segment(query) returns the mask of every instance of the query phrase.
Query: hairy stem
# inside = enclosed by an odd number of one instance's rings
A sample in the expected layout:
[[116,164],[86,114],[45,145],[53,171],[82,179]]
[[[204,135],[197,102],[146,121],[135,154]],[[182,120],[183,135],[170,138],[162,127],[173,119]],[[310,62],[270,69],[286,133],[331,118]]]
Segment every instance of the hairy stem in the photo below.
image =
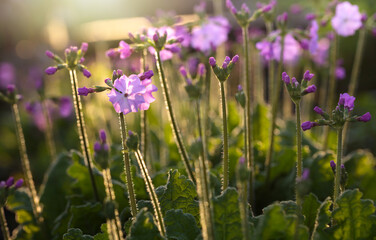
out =
[[179,127],[178,127],[173,110],[170,97],[169,89],[165,75],[163,69],[162,62],[160,58],[160,54],[157,50],[155,55],[156,59],[156,62],[159,75],[165,101],[165,103],[169,118],[171,126],[174,136],[176,144],[179,150],[179,152],[184,164],[189,178],[195,183],[196,183],[192,168],[190,165],[189,158],[182,139]]
[[[107,226],[109,234],[112,237],[109,239],[116,240],[120,240],[124,239],[118,210],[115,206],[112,219],[107,219]],[[116,202],[115,194],[112,183],[110,170],[111,169],[107,168],[102,170],[103,177],[104,179],[104,183],[106,195],[109,200],[114,203]]]
[[135,197],[134,185],[131,170],[131,164],[129,156],[128,149],[126,145],[126,140],[127,136],[126,125],[123,113],[120,113],[119,116],[120,129],[122,142],[122,148],[124,167],[126,178],[126,182],[128,191],[129,201],[131,208],[131,212],[133,217],[136,217],[137,213],[136,196]]
[[48,144],[48,148],[50,152],[52,159],[56,159],[56,146],[53,135],[52,121],[50,115],[48,111],[47,105],[45,99],[42,99],[41,101],[42,109],[46,122],[46,128],[45,132],[47,144]]
[[92,166],[92,161],[91,156],[89,150],[89,143],[83,114],[82,105],[80,98],[78,94],[78,87],[76,70],[74,69],[70,69],[69,72],[71,80],[72,92],[75,111],[76,116],[80,142],[81,148],[89,173],[94,196],[97,201],[99,201],[99,197],[96,184],[93,173]]
[[343,129],[342,128],[338,128],[340,129],[337,129],[337,154],[336,171],[335,175],[334,192],[333,201],[335,207],[336,205],[336,201],[340,194],[340,184],[341,174],[341,170],[342,146],[342,133]]
[[1,228],[4,240],[11,240],[11,239],[8,227],[7,222],[4,211],[4,208],[2,207],[0,207],[0,214]]
[[228,145],[228,136],[227,115],[227,110],[226,99],[224,82],[220,80],[220,85],[221,103],[222,111],[223,131],[223,172],[222,187],[222,191],[223,191],[228,187],[229,181],[229,166]]
[[138,150],[134,152],[139,165],[143,177],[146,185],[147,190],[153,206],[157,225],[162,237],[166,237],[166,232],[164,223],[163,216],[160,206],[160,204],[155,191],[151,178],[149,174],[145,163],[139,150]]
[[302,201],[297,189],[298,180],[301,179],[302,175],[303,168],[302,157],[302,140],[301,123],[301,119],[300,102],[296,102],[298,103],[295,103],[296,109],[296,134],[297,154],[297,166],[296,185],[296,189],[295,187],[296,195],[296,202],[299,208],[300,206],[301,208]]
[[245,113],[246,118],[245,125],[245,134],[246,140],[244,144],[245,148],[245,163],[247,167],[251,173],[249,180],[249,195],[248,194],[248,186],[245,190],[245,196],[248,196],[251,203],[253,205],[255,201],[254,188],[254,181],[255,177],[254,170],[254,163],[252,133],[252,115],[253,105],[251,101],[252,100],[251,95],[251,88],[249,68],[249,59],[248,36],[248,26],[242,28],[243,39],[244,63],[244,68],[245,76],[244,80],[246,89],[245,94],[246,103],[245,106]]

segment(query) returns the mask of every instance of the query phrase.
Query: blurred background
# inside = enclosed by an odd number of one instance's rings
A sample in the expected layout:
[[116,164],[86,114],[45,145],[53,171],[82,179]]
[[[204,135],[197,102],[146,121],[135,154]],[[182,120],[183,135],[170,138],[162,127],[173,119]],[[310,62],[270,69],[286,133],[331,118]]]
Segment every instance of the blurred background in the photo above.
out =
[[[48,0],[1,0],[0,5],[0,57],[2,85],[0,90],[4,89],[4,82],[12,79],[23,96],[23,100],[20,105],[27,146],[36,182],[39,186],[50,161],[44,138],[43,125],[28,112],[28,103],[40,100],[35,88],[35,79],[43,76],[44,69],[53,63],[43,54],[48,49],[62,56],[65,48],[70,45],[79,45],[83,42],[89,42],[89,49],[85,63],[93,74],[92,79],[87,79],[80,75],[79,80],[80,87],[101,84],[105,78],[110,77],[112,71],[109,59],[104,54],[108,48],[117,46],[119,40],[128,39],[128,32],[136,32],[151,26],[150,20],[156,16],[181,15],[183,21],[195,21],[194,5],[199,4],[198,0],[185,1],[181,0],[137,0],[66,0],[62,1]],[[52,76],[44,76],[47,96],[55,98],[52,104],[56,109],[60,109],[60,115],[54,118],[54,129],[58,152],[79,147],[73,110],[71,107],[62,115],[63,96],[71,97],[71,87],[67,73],[62,71]],[[356,113],[370,112],[376,117],[376,76],[374,72],[376,65],[376,38],[368,32],[356,103]],[[21,167],[10,107],[6,103],[0,102],[0,179],[4,179],[11,175],[20,175]],[[119,140],[117,116],[104,93],[84,98],[89,137],[92,142],[97,138],[98,129],[105,128],[110,132],[114,142]],[[300,14],[291,14],[289,24],[293,27],[306,27],[305,14],[314,11],[324,11],[327,0],[279,0],[276,12],[290,11],[291,7],[298,4],[302,10]],[[355,124],[351,131],[351,137],[348,151],[358,148],[368,148],[376,155],[375,139],[376,135],[376,125],[374,120],[367,124]],[[345,79],[338,83],[338,93],[347,89],[353,62],[358,35],[340,39],[340,54],[347,72]],[[163,96],[159,95],[150,112],[150,118],[156,120],[150,125],[156,137],[164,138],[168,143],[173,141],[171,136],[157,136],[165,132],[167,121],[165,114],[162,120],[158,120],[163,108]],[[236,27],[234,19],[225,7],[225,0],[207,1],[207,11],[209,15],[220,14],[224,16]],[[376,10],[375,0],[359,0],[350,2],[359,5],[361,11],[372,16]],[[178,94],[175,104],[179,106],[178,115],[189,116],[189,101],[178,101]],[[128,116],[127,120],[134,129],[138,130],[138,115]],[[255,1],[232,1],[238,7],[244,2],[254,11],[256,5]],[[125,61],[120,64],[128,75],[132,71],[132,63]],[[189,117],[179,122],[184,132],[189,132]],[[235,40],[235,28],[230,34],[230,39]],[[260,20],[253,25],[263,28],[263,24]],[[186,97],[184,90],[176,90]],[[233,91],[228,92],[233,101]],[[237,84],[229,87],[235,90]]]

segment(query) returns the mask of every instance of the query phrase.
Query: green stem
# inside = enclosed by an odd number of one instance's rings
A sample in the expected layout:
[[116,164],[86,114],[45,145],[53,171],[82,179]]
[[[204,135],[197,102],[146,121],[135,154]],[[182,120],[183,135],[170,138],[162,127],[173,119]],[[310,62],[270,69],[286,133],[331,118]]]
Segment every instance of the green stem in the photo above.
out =
[[[328,94],[328,106],[327,111],[331,111],[334,107],[334,97],[336,90],[336,72],[337,62],[338,40],[338,36],[335,35],[331,49],[330,73],[329,83]],[[325,151],[328,147],[329,133],[329,126],[324,127],[324,142],[323,146]]]
[[338,198],[340,194],[340,182],[341,174],[341,170],[342,146],[342,128],[338,128],[340,129],[337,129],[337,155],[336,170],[334,188],[334,192],[333,201],[335,207],[336,205],[336,201]]
[[170,98],[169,89],[165,76],[163,69],[162,62],[160,58],[160,54],[157,50],[155,55],[156,59],[156,62],[159,75],[165,101],[165,103],[169,118],[171,126],[174,136],[176,144],[179,150],[179,152],[184,164],[189,178],[195,183],[196,183],[192,168],[191,167],[189,162],[189,158],[186,150],[184,146],[180,131],[177,124],[173,110]]
[[248,203],[248,196],[247,194],[248,182],[246,181],[242,182],[239,182],[238,185],[239,194],[240,204],[240,212],[242,221],[242,225],[243,239],[245,240],[249,240],[250,238],[249,218]]
[[8,227],[7,222],[4,211],[4,208],[2,207],[0,207],[0,214],[1,228],[4,240],[11,240],[11,239]]
[[162,237],[166,237],[166,232],[164,223],[163,216],[158,198],[150,176],[147,169],[146,165],[139,150],[137,150],[136,152],[135,150],[135,155],[142,173],[149,195],[150,198],[153,206],[156,218],[157,225]]
[[51,157],[53,158],[51,159],[56,159],[56,146],[53,135],[52,123],[50,115],[48,111],[48,110],[45,99],[42,99],[41,101],[42,109],[46,122],[46,132],[45,130],[46,138],[47,142]]
[[99,202],[99,197],[96,184],[93,173],[92,166],[92,161],[91,156],[89,150],[89,143],[86,130],[85,121],[83,115],[82,104],[80,98],[78,94],[78,87],[76,71],[75,69],[70,69],[69,72],[71,80],[72,92],[75,111],[76,116],[80,142],[82,152],[83,152],[84,157],[89,173],[95,199]]
[[[265,163],[266,173],[266,182],[269,182],[270,174],[271,167],[270,166],[272,161],[272,157],[274,150],[275,130],[276,126],[276,122],[279,104],[280,95],[281,89],[281,85],[282,81],[278,79],[270,79],[270,81],[275,81],[275,82],[272,95],[273,96],[272,111],[272,121],[270,130],[269,135],[270,136],[269,141],[270,141]],[[278,77],[280,77],[282,73],[283,65],[284,44],[285,36],[283,36],[285,35],[281,36],[281,46],[280,59],[278,67]],[[273,68],[269,70],[273,72]],[[269,61],[273,63],[273,60]],[[274,78],[274,73],[273,76]]]
[[[123,239],[123,234],[120,220],[119,215],[118,209],[115,207],[113,214],[114,218],[112,219],[107,219],[107,228],[110,229],[109,234],[110,235],[112,236],[112,240],[119,240]],[[116,201],[115,193],[113,187],[110,170],[111,169],[107,168],[102,170],[102,172],[104,180],[104,184],[107,198],[112,202],[115,203]]]
[[228,187],[229,181],[229,166],[228,145],[228,136],[227,115],[227,107],[226,102],[225,89],[224,82],[220,81],[221,104],[222,110],[223,130],[223,174],[222,191],[223,191]]
[[296,102],[298,103],[295,103],[296,109],[296,134],[297,154],[297,166],[296,185],[296,190],[295,188],[296,194],[296,200],[298,207],[301,207],[302,202],[301,199],[300,195],[297,189],[298,180],[301,179],[302,175],[303,168],[302,157],[302,140],[301,123],[301,119],[300,102]]
[[120,113],[119,116],[120,129],[121,133],[122,144],[122,148],[124,167],[126,178],[126,182],[128,191],[129,201],[131,208],[131,212],[133,217],[136,217],[137,213],[136,197],[135,194],[134,187],[131,170],[131,163],[129,157],[128,149],[126,145],[126,140],[127,136],[126,125],[123,113]]
[[34,215],[38,222],[39,223],[44,222],[41,215],[42,209],[39,202],[39,197],[36,190],[31,171],[29,158],[28,158],[25,140],[21,123],[18,106],[15,102],[12,106],[12,111],[16,126],[16,132],[19,148],[23,172],[25,181],[31,195],[31,200]]
[[[359,36],[354,63],[353,67],[350,81],[349,85],[349,89],[348,93],[350,96],[354,96],[356,92],[358,85],[359,79],[358,81],[360,69],[362,62],[366,37],[366,27],[363,27],[360,31]],[[348,135],[347,137],[348,129],[348,123],[346,123],[344,128],[343,135],[343,139],[345,144],[348,139]]]
[[[205,105],[204,116],[203,133],[205,136],[205,144],[206,146],[210,145],[208,143],[210,135],[210,119],[209,115],[210,109],[210,97],[211,77],[211,71],[209,70],[210,71],[206,71],[204,86],[205,86],[204,94],[205,100],[204,98]],[[205,65],[205,69],[209,69],[211,68],[209,64],[207,62]]]
[[[246,119],[245,126],[245,130],[246,140],[244,144],[245,148],[245,163],[248,169],[250,169],[251,174],[249,180],[249,199],[251,204],[254,205],[255,201],[254,182],[255,177],[254,170],[254,163],[252,133],[252,115],[253,105],[251,101],[251,88],[249,68],[249,59],[248,36],[248,26],[242,28],[243,36],[244,63],[244,68],[245,76],[244,80],[246,89],[245,94],[246,103],[245,112]],[[245,195],[248,196],[248,186],[245,190]]]

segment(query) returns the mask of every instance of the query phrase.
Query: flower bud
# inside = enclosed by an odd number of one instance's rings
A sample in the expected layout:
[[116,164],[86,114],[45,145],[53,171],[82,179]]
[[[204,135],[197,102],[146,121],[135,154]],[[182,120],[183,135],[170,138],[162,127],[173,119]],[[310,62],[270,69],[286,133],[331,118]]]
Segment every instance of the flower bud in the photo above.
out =
[[52,75],[56,73],[58,69],[56,68],[58,67],[48,67],[45,71],[46,74],[48,75]]
[[304,74],[303,79],[307,81],[310,81],[314,76],[314,74],[310,74],[310,72],[308,69]]
[[216,61],[214,57],[210,57],[209,60],[209,64],[213,67],[217,66],[216,65]]
[[82,72],[85,77],[90,78],[91,77],[91,73],[88,71],[90,70],[88,70],[84,68],[83,68]]
[[24,182],[25,181],[21,178],[22,179],[17,180],[14,186],[16,189],[20,188],[23,184]]
[[323,111],[320,107],[316,106],[315,106],[313,110],[318,114],[321,115],[325,113]]
[[14,183],[14,177],[10,176],[12,177],[9,177],[6,181],[6,185],[8,188],[12,186]]
[[358,121],[363,122],[367,122],[371,120],[371,114],[368,112],[363,115],[357,118]]
[[204,64],[202,63],[201,62],[198,66],[198,75],[200,76],[204,76],[206,72],[206,69]]
[[87,52],[88,48],[88,43],[84,42],[81,44],[80,50],[81,48],[82,53],[83,53]]
[[52,51],[47,50],[45,53],[46,56],[52,59],[54,59],[54,53],[50,52]]

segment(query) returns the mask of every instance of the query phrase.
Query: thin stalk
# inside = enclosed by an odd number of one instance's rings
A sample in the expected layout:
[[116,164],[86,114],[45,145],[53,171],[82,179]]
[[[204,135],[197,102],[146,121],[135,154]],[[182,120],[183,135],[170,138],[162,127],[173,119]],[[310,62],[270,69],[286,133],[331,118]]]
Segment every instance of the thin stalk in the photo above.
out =
[[[359,36],[354,63],[353,67],[350,81],[349,85],[349,89],[348,93],[350,96],[354,96],[356,92],[358,85],[359,79],[358,81],[359,76],[360,68],[362,61],[364,51],[364,47],[366,38],[366,27],[363,27],[360,31]],[[346,143],[348,139],[347,132],[348,134],[348,127],[349,123],[346,123],[344,128],[343,135],[344,145],[346,149]]]
[[[206,71],[204,86],[205,86],[204,95],[205,108],[204,113],[204,118],[203,133],[205,136],[205,141],[203,138],[203,142],[204,140],[206,146],[210,145],[208,144],[210,133],[210,119],[209,115],[210,109],[210,98],[211,78],[211,71]],[[210,67],[208,63],[206,63],[205,67],[206,69],[210,69]]]
[[196,183],[196,181],[193,172],[189,162],[189,158],[182,139],[179,127],[178,127],[173,110],[170,98],[169,88],[165,76],[163,69],[162,62],[160,58],[160,54],[157,50],[155,55],[156,59],[156,62],[162,88],[165,101],[165,103],[169,118],[171,127],[172,128],[176,144],[179,150],[179,152],[184,164],[189,178],[195,183]]
[[21,123],[18,106],[15,102],[12,106],[12,111],[16,126],[16,132],[19,148],[23,172],[25,181],[31,195],[33,213],[39,224],[43,222],[43,219],[41,215],[42,211],[39,201],[39,197],[36,190],[31,171],[29,158],[28,158],[25,140]]
[[127,136],[126,125],[123,113],[120,113],[119,116],[120,129],[122,142],[122,148],[124,167],[126,178],[126,182],[128,191],[129,201],[131,208],[131,212],[133,217],[136,217],[137,213],[136,196],[135,197],[134,185],[131,172],[131,163],[129,157],[128,149],[126,145],[126,140]]
[[240,203],[239,202],[240,207],[240,211],[242,222],[242,228],[243,236],[243,240],[249,240],[250,238],[250,232],[249,223],[248,218],[249,220],[248,201],[248,197],[247,193],[248,185],[248,181],[238,181],[238,187]]
[[[244,144],[245,148],[245,163],[248,169],[250,169],[251,173],[249,180],[249,199],[252,205],[253,205],[255,201],[254,186],[254,181],[255,177],[254,170],[254,163],[252,133],[252,116],[253,106],[251,96],[251,88],[249,68],[249,59],[248,36],[248,27],[242,27],[243,38],[244,62],[244,68],[245,76],[244,80],[246,89],[245,94],[246,103],[245,106],[245,113],[246,119],[245,130],[246,140]],[[245,190],[245,195],[248,196],[248,186]]]
[[303,168],[302,155],[302,140],[301,123],[301,119],[300,102],[296,102],[298,103],[295,103],[296,109],[296,134],[297,154],[297,166],[296,185],[296,189],[295,187],[296,195],[296,200],[298,207],[301,207],[302,201],[297,189],[298,180],[301,179],[302,175]]
[[209,170],[207,166],[207,160],[206,156],[207,156],[205,139],[205,135],[203,134],[201,121],[200,106],[200,100],[197,100],[196,102],[197,120],[199,132],[199,136],[201,139],[202,144],[201,157],[198,157],[198,163],[196,163],[196,176],[198,176],[197,181],[197,190],[200,194],[201,201],[200,208],[201,208],[200,213],[204,215],[202,217],[204,220],[205,226],[202,228],[205,230],[204,239],[214,239],[214,231],[213,216],[211,206],[211,196],[209,176],[208,177]]
[[157,225],[162,237],[166,237],[166,231],[164,223],[163,216],[160,206],[160,204],[153,185],[151,178],[149,174],[145,163],[142,157],[140,150],[136,150],[138,151],[135,151],[135,155],[142,173],[148,192],[150,198],[153,206]]
[[[113,214],[114,217],[111,219],[107,219],[107,227],[109,230],[109,235],[111,236],[110,240],[119,240],[123,239],[123,234],[118,210],[119,209],[115,208]],[[104,183],[106,195],[109,200],[114,203],[116,200],[112,182],[111,177],[110,169],[108,168],[107,168],[102,170],[103,177],[104,179]]]
[[89,173],[94,196],[97,201],[99,201],[99,197],[93,173],[92,166],[92,161],[91,156],[89,150],[89,143],[86,130],[85,121],[83,115],[82,104],[80,98],[78,94],[78,87],[76,70],[74,69],[70,69],[69,72],[71,80],[72,92],[75,111],[76,116],[80,142],[81,148]]
[[[142,153],[144,157],[144,158],[150,173],[152,169],[152,165],[150,159],[147,154],[148,154],[147,150],[148,150],[147,131],[147,111],[141,111],[141,137],[140,148],[142,149]],[[147,70],[146,67],[146,57],[147,51],[145,48],[142,53],[141,63],[142,69],[143,73],[144,72]]]
[[342,146],[342,138],[343,130],[344,129],[341,128],[337,129],[337,153],[336,172],[335,177],[334,192],[333,201],[335,207],[336,205],[336,201],[340,194],[340,182],[341,174],[341,170]]
[[47,105],[45,99],[41,99],[42,110],[46,121],[46,128],[45,132],[47,144],[48,144],[48,148],[50,152],[52,159],[56,159],[56,146],[53,135],[52,121],[50,115],[48,111]]
[[1,228],[4,240],[11,240],[11,239],[8,227],[7,222],[4,211],[4,208],[2,207],[0,207],[0,216]]
[[222,192],[228,187],[229,181],[229,166],[228,145],[228,136],[227,115],[227,109],[225,91],[224,81],[219,81],[220,83],[221,102],[222,112],[223,132],[223,171],[222,188]]
[[[330,73],[328,93],[328,106],[327,110],[331,111],[334,107],[334,97],[336,90],[336,70],[337,62],[338,40],[338,36],[334,35],[334,38],[331,50]],[[325,151],[328,147],[329,131],[329,126],[325,126],[327,127],[324,127],[324,132],[323,137],[324,135],[323,147]]]
[[[269,61],[269,71],[268,79],[269,77],[268,86],[268,100],[269,104],[272,104],[274,93],[275,71],[275,63],[273,59],[272,59],[270,60]],[[267,35],[269,35],[272,31],[273,30],[272,23],[268,21],[264,24],[266,24]]]
[[[275,130],[276,126],[276,122],[278,110],[281,87],[281,85],[282,81],[278,79],[272,79],[269,81],[275,81],[275,82],[272,95],[273,96],[272,111],[272,121],[270,130],[269,135],[270,136],[269,141],[270,141],[265,163],[266,173],[266,182],[268,182],[269,181],[272,158],[272,157],[274,150]],[[285,37],[283,35],[281,38],[281,46],[280,59],[278,67],[278,76],[280,77],[282,73],[283,64],[284,44]],[[273,69],[269,70],[273,72]],[[273,62],[272,60],[269,62]],[[274,73],[273,76],[274,78]]]

